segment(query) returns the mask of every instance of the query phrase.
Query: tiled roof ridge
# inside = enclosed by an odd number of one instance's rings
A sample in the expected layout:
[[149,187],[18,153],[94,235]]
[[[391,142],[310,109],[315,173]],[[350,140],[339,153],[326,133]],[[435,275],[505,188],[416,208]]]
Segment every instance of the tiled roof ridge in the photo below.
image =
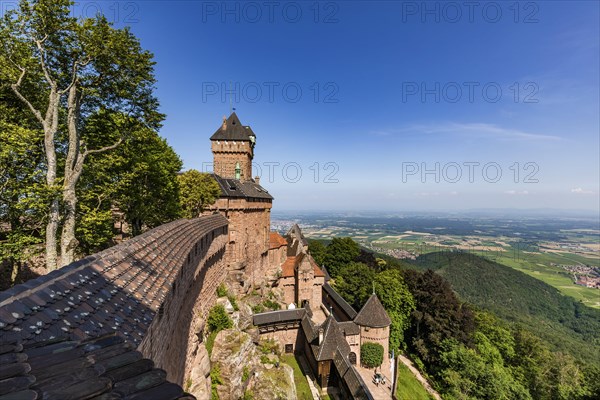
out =
[[[22,298],[28,295],[28,289],[34,288],[41,289],[51,285],[60,279],[65,278],[81,270],[97,261],[109,261],[112,263],[106,267],[111,267],[115,264],[140,252],[159,239],[158,232],[166,234],[176,229],[180,228],[181,223],[189,220],[180,219],[155,228],[140,235],[94,254],[85,257],[72,263],[52,271],[47,274],[29,281],[22,284],[16,285],[12,288],[0,293],[0,307]],[[112,260],[111,257],[122,249],[130,247],[135,242],[139,243],[144,241],[144,246],[131,252],[125,257],[118,260]],[[35,286],[36,281],[41,283]]]
[[[65,337],[76,333],[76,338],[93,337],[111,329],[117,329],[138,344],[166,296],[166,288],[171,287],[185,260],[194,250],[193,245],[210,232],[227,225],[227,221],[221,214],[189,220],[180,220],[149,232],[127,242],[129,247],[127,254],[114,250],[97,254],[87,263],[82,263],[67,274],[56,272],[47,286],[37,278],[23,284],[27,296],[10,297],[8,304],[0,306],[0,326],[5,332],[5,341],[9,337],[20,338],[24,343],[43,340],[48,337]],[[117,314],[101,316],[102,325],[93,314],[103,314],[107,307]],[[40,315],[47,309],[53,317],[36,326],[37,320],[47,318]],[[78,262],[63,268],[68,269]],[[117,262],[119,253],[122,258]],[[0,293],[5,296],[7,292]]]

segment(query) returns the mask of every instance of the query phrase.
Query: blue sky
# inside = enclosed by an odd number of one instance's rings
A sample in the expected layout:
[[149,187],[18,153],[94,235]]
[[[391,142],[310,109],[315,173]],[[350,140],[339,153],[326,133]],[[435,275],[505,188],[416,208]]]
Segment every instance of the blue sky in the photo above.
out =
[[[120,27],[126,23],[156,57],[157,94],[167,118],[161,133],[184,160],[185,168],[201,169],[211,159],[209,138],[229,111],[231,101],[243,123],[252,126],[258,138],[255,161],[262,168],[262,184],[276,197],[276,210],[445,210],[479,208],[554,208],[598,210],[600,171],[599,71],[600,9],[597,1],[478,2],[470,8],[463,2],[350,1],[246,2],[156,1],[118,2],[110,1],[93,3]],[[83,2],[74,9],[75,15],[94,12]],[[236,94],[223,93],[231,87]]]

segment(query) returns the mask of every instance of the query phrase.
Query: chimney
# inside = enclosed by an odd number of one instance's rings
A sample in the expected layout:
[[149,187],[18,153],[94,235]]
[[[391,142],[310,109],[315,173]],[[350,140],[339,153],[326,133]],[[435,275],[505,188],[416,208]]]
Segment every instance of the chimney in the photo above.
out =
[[227,129],[227,120],[226,116],[223,116],[223,120],[222,129],[225,130]]
[[259,176],[255,176],[255,177],[254,179],[256,184],[259,185],[260,185],[260,178]]

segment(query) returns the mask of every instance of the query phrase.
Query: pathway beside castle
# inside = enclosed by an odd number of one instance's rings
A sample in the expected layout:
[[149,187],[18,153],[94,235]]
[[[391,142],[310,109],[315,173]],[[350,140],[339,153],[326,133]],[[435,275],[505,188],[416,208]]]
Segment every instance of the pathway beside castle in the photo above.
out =
[[441,400],[440,395],[432,388],[428,382],[414,366],[411,360],[404,356],[400,354],[398,357],[401,362],[408,368],[427,391],[427,392],[437,400]]

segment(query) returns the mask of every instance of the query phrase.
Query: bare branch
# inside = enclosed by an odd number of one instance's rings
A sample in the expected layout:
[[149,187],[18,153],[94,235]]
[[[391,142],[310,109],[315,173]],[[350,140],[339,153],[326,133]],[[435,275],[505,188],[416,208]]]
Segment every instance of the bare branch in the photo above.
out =
[[41,114],[39,110],[38,110],[23,96],[19,90],[19,88],[26,73],[26,68],[21,68],[21,74],[16,84],[11,84],[11,88],[17,97],[28,106],[28,108],[32,111],[34,115],[43,126],[45,126],[45,121]]
[[111,150],[117,147],[122,143],[123,139],[124,138],[119,138],[119,140],[113,144],[108,146],[103,147],[99,149],[87,150],[84,152],[84,156],[95,153],[100,153],[106,151]]
[[39,57],[41,64],[42,70],[45,76],[47,81],[51,86],[55,86],[55,82],[54,81],[50,76],[49,72],[46,65],[45,58],[44,53],[45,55],[45,51],[42,45],[45,40],[47,39],[47,35],[41,40],[34,40],[38,49],[40,53]]

